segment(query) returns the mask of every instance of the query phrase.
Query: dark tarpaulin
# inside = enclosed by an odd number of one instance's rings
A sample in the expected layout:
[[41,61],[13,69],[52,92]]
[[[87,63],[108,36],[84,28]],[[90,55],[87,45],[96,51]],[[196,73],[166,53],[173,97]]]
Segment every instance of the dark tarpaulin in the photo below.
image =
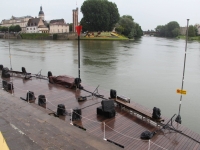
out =
[[74,88],[72,87],[76,84],[74,82],[75,78],[70,76],[63,75],[61,76],[50,76],[49,79],[50,84],[51,83],[60,84],[66,86],[68,86],[70,88]]

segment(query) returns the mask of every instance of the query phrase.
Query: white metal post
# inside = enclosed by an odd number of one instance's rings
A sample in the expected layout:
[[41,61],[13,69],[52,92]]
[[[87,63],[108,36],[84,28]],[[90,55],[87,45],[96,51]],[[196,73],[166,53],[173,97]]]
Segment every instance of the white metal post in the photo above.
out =
[[45,109],[47,110],[47,97],[46,100],[46,105]]
[[73,125],[72,120],[72,116],[73,110],[71,108],[71,120],[70,124]]
[[28,101],[27,101],[29,104],[29,91],[27,89]]
[[105,121],[104,123],[104,138],[102,139],[106,140],[105,135]]
[[13,96],[13,83],[12,81],[11,88],[11,92]]

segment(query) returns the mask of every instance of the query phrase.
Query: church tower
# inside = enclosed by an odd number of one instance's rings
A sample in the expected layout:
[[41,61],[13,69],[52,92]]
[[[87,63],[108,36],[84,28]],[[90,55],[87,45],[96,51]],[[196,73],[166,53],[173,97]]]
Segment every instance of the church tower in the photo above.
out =
[[44,13],[42,9],[42,7],[41,5],[38,17],[42,19],[43,21],[44,19]]
[[78,6],[76,9],[72,10],[73,23],[72,30],[74,32],[76,32],[76,26],[78,26]]

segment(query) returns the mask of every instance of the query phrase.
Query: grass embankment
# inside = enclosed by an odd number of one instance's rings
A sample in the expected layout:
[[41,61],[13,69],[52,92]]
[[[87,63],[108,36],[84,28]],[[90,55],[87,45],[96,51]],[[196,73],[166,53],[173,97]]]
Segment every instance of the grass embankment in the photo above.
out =
[[[197,36],[193,37],[188,37],[188,40],[196,40],[200,41],[200,36]],[[181,36],[183,35],[176,37],[179,39],[186,39],[186,36]]]
[[24,39],[32,39],[37,40],[42,39],[46,39],[50,36],[49,35],[48,33],[22,33],[21,35],[23,40]]
[[83,36],[81,36],[81,40],[115,40],[113,41],[120,40],[129,40],[128,38],[122,35],[116,34],[118,33],[110,32],[101,32],[99,35],[98,32],[92,32],[94,33],[90,33],[90,35],[83,34],[85,35]]

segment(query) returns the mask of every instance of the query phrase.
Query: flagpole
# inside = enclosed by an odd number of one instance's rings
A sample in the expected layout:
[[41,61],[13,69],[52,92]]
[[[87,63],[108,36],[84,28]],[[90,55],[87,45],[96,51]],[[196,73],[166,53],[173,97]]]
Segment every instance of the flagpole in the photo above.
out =
[[81,81],[80,76],[80,35],[82,28],[82,26],[76,26],[76,30],[78,35],[78,71],[79,83]]

